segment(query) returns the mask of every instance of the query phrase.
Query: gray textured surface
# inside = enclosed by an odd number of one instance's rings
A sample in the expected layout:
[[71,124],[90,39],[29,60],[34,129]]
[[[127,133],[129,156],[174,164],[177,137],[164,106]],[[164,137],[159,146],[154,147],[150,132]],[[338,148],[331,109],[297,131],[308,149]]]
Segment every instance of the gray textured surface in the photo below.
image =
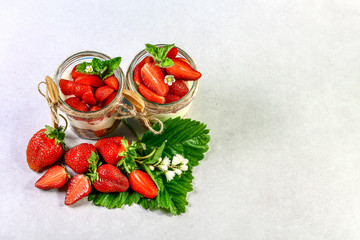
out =
[[[0,1],[0,28],[1,116],[0,227],[0,239],[252,239],[360,239],[360,94],[360,57],[360,5],[358,1],[237,1],[171,1],[152,3],[145,1],[63,1],[53,2],[45,1]],[[53,75],[60,62],[73,53],[84,50],[96,50],[112,56],[123,56],[121,67],[126,70],[131,60],[146,42],[154,43],[174,42],[193,56],[203,76],[190,117],[207,123],[211,131],[210,151],[195,171],[194,191],[188,197],[190,204],[186,213],[176,218],[159,212],[151,212],[135,206],[112,210],[96,207],[84,200],[72,207],[65,207],[63,203],[65,192],[54,191],[44,192],[32,186],[41,175],[31,171],[26,164],[25,151],[29,138],[50,119],[45,100],[36,92],[36,85],[46,75]],[[67,142],[70,147],[85,141],[78,139],[69,130]],[[128,133],[118,129],[121,135]]]

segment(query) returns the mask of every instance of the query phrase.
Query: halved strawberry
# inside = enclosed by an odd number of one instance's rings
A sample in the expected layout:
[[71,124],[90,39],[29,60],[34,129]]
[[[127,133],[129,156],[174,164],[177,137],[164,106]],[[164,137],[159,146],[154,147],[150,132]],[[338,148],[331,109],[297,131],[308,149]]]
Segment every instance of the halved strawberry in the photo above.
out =
[[118,91],[119,85],[119,83],[116,77],[112,75],[112,76],[109,77],[104,80],[104,83],[108,86],[112,88],[116,91]]
[[76,97],[72,97],[65,100],[65,102],[66,104],[75,109],[81,111],[88,111],[88,109],[87,105],[78,98]]
[[87,104],[93,106],[97,104],[96,100],[92,91],[88,91],[82,95],[81,99]]
[[104,107],[111,103],[116,96],[117,94],[117,92],[114,92],[111,94],[106,98],[104,100],[102,103],[103,107]]
[[174,76],[176,78],[174,79],[191,80],[196,80],[200,78],[201,77],[201,73],[192,68],[190,65],[183,61],[178,59],[172,59],[172,60],[174,64],[170,67],[166,68],[167,73]]
[[114,89],[109,87],[110,86],[101,86],[103,87],[99,87],[95,92],[95,97],[98,102],[101,102],[106,98],[111,95],[114,91]]
[[152,102],[163,104],[165,103],[165,97],[159,95],[154,92],[148,88],[143,84],[140,84],[138,89],[140,94],[146,99]]
[[81,98],[83,94],[89,91],[92,91],[90,92],[94,93],[94,90],[92,86],[81,84],[79,83],[75,83],[74,85],[74,89],[73,93],[76,97]]
[[176,57],[178,53],[178,49],[175,47],[174,47],[170,49],[166,56],[167,57],[172,59]]
[[71,78],[72,76],[73,80],[77,79],[78,77],[85,76],[89,76],[89,74],[81,73],[77,72],[76,69],[76,67],[79,65],[76,65],[73,69],[71,73]]
[[177,81],[173,82],[171,86],[169,86],[169,93],[167,94],[176,95],[182,97],[186,95],[189,91],[189,90],[185,83],[181,80],[175,80]]
[[65,95],[69,95],[73,94],[74,86],[75,85],[73,81],[69,81],[64,79],[62,79],[59,81],[59,85],[61,92]]
[[189,60],[185,59],[186,58],[177,57],[176,59],[180,60],[190,65],[191,64]]
[[141,71],[142,67],[146,64],[144,63],[152,63],[154,61],[152,57],[151,56],[147,56],[139,63],[138,63],[134,69],[133,76],[134,81],[138,86],[141,82],[142,84],[141,75]]
[[100,87],[105,85],[103,81],[98,77],[93,75],[87,75],[83,76],[77,77],[75,81],[76,83],[88,85],[96,87]]
[[102,109],[100,107],[96,106],[91,106],[89,109],[89,111],[96,111]]
[[146,63],[141,70],[141,75],[143,84],[155,92],[159,95],[164,96],[168,93],[168,86],[164,81],[164,75],[161,70],[156,64],[157,63]]
[[76,202],[86,196],[91,192],[91,184],[89,180],[86,176],[82,174],[79,174],[72,177],[69,183],[69,186],[66,195],[65,199],[65,203],[66,205],[70,205]]
[[60,188],[65,185],[65,184],[70,177],[70,176],[65,167],[58,165],[57,165],[50,168],[35,184],[36,187],[44,190],[49,189]]
[[177,101],[181,99],[181,97],[176,95],[168,94],[166,97],[165,95],[166,103],[169,103]]

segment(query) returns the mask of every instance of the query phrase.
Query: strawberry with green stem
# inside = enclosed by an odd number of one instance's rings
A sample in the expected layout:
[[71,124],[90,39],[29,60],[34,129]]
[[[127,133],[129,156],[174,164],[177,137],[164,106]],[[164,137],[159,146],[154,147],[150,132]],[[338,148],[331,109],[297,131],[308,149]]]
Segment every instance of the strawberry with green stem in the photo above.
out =
[[62,126],[56,128],[46,125],[44,129],[39,130],[38,132],[33,135],[28,144],[26,152],[27,162],[30,168],[35,171],[39,171],[45,167],[50,166],[61,158],[64,152],[65,146],[64,140],[65,138],[65,133],[67,126],[67,121],[64,129]]
[[69,150],[65,155],[65,160],[69,167],[73,169],[76,173],[80,173],[71,178],[69,184],[65,199],[65,204],[70,205],[78,201],[88,195],[91,191],[91,184],[100,178],[98,178],[97,170],[101,163],[95,147],[91,144],[83,143]]

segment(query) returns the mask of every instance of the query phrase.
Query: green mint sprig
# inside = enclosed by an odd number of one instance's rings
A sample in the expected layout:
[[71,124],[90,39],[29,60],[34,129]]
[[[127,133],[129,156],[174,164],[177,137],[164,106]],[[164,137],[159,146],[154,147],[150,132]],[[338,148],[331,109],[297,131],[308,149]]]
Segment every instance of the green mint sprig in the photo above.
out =
[[156,63],[159,67],[164,68],[170,67],[173,65],[173,61],[170,58],[166,57],[167,53],[176,45],[174,44],[166,45],[162,47],[158,47],[154,45],[149,44],[145,44],[145,49],[153,58]]
[[93,58],[91,62],[84,62],[78,65],[76,69],[77,72],[82,73],[88,74],[95,75],[99,77],[103,80],[112,75],[119,66],[121,62],[121,57],[117,57],[109,60],[105,60],[103,61],[97,58]]

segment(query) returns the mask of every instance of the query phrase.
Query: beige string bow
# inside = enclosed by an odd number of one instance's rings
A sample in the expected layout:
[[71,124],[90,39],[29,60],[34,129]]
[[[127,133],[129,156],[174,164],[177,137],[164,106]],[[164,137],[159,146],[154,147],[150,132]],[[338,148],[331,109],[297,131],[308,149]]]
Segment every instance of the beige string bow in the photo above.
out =
[[[59,99],[59,92],[57,87],[54,81],[51,77],[47,76],[46,76],[44,81],[40,82],[38,85],[38,90],[42,96],[44,96],[47,101],[48,104],[51,112],[52,125],[54,128],[58,128],[59,122],[59,117],[57,111]],[[40,88],[41,84],[45,84],[46,86],[46,90],[45,94],[42,92]],[[67,120],[64,117],[65,121]]]
[[[125,89],[126,90],[122,90],[122,93],[125,98],[130,101],[133,106],[132,108],[129,106],[123,103],[119,103],[119,108],[116,110],[122,115],[114,118],[118,119],[135,118],[140,120],[149,130],[155,134],[160,134],[163,130],[163,124],[159,119],[148,113],[145,109],[145,104],[141,97],[133,91]],[[156,130],[151,126],[150,121],[152,120],[160,124],[160,129]]]

